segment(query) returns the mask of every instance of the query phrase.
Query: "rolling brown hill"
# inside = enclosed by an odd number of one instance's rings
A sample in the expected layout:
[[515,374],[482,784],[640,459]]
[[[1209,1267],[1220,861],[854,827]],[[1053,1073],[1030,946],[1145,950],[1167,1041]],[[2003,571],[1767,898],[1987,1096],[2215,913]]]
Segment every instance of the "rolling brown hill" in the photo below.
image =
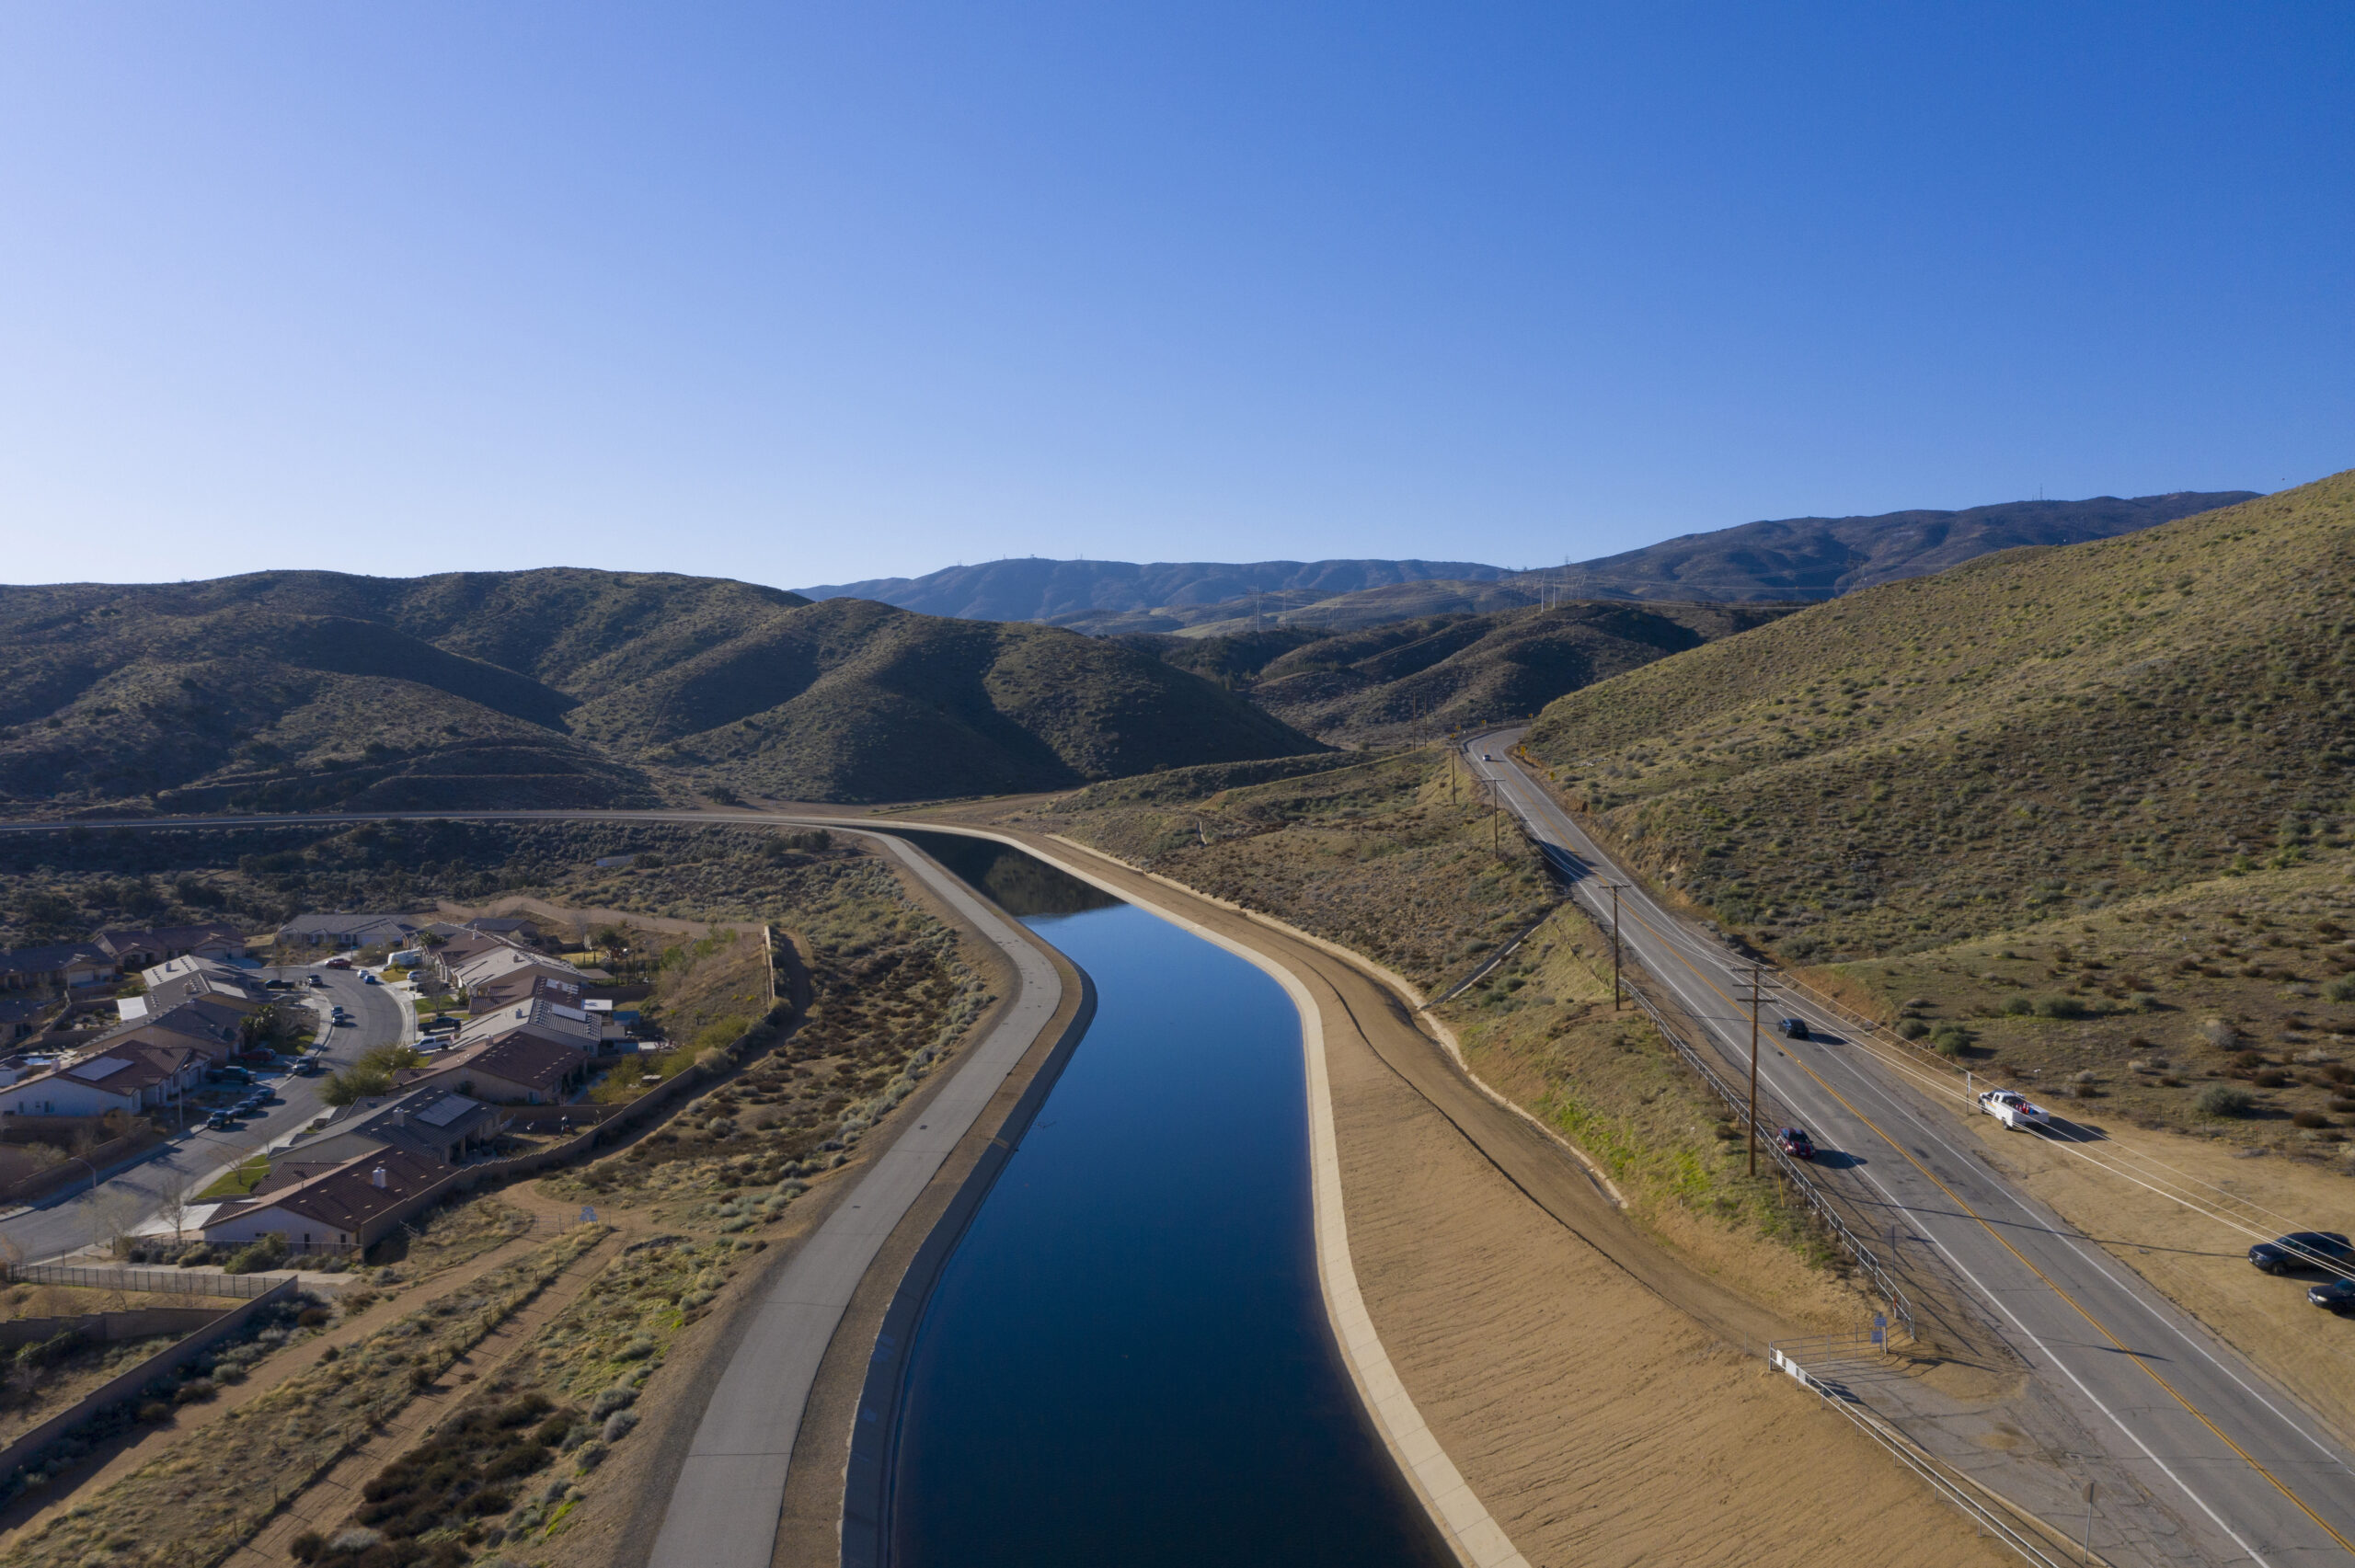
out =
[[1790,606],[1601,602],[1522,608],[1488,614],[1444,614],[1394,621],[1326,636],[1296,625],[1211,637],[1142,635],[1119,640],[1249,693],[1259,705],[1297,730],[1335,740],[1384,743],[1473,727],[1533,714],[1557,697],[1622,671],[1775,619]]
[[856,801],[1056,787],[1145,769],[1295,754],[1315,746],[1220,687],[1132,650],[1048,628],[943,620],[851,600],[818,605],[780,590],[721,579],[565,569],[389,579],[314,572],[264,573],[186,585],[0,587],[0,810],[408,807],[651,805],[693,789]]

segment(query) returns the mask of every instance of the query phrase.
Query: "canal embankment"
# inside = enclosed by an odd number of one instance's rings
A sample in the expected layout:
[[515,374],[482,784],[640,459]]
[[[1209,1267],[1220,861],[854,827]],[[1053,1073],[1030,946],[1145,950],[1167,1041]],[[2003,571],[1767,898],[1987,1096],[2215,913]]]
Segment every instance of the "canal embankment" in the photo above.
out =
[[1438,1455],[1519,1556],[1533,1564],[1659,1561],[1813,1564],[1829,1550],[1854,1562],[1979,1564],[2008,1561],[1910,1474],[1802,1391],[1764,1368],[1763,1341],[1796,1329],[1729,1280],[1710,1277],[1639,1230],[1556,1139],[1480,1091],[1416,1018],[1417,996],[1326,944],[1069,843],[1016,830],[1006,835],[1040,855],[1288,974],[1316,1034],[1328,1100],[1340,1236],[1366,1323],[1406,1400],[1384,1410],[1377,1385],[1360,1379],[1406,1469],[1444,1528],[1450,1521],[1418,1453]]

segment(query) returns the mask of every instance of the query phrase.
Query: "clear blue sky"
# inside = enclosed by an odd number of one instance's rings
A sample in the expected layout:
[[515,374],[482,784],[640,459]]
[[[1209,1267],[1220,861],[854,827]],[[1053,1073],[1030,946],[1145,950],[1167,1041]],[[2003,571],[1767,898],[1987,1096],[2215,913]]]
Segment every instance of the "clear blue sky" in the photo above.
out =
[[1761,517],[2303,482],[2355,463],[2355,10],[2345,5],[1404,6],[1378,4],[787,5],[19,3],[0,11],[0,495],[9,580],[172,578],[287,565],[402,573],[565,563],[726,574],[792,587],[1021,554],[1160,559],[1404,555],[1550,564]]

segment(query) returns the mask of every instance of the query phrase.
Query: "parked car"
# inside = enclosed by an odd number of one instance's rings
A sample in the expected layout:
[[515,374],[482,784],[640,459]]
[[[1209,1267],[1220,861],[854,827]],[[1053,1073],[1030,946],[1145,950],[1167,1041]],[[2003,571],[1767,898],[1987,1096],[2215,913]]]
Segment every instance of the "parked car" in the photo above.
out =
[[290,990],[295,989],[295,982],[282,978],[275,978],[265,980],[264,985],[265,989],[272,990]]
[[377,976],[372,973],[362,972],[362,978],[364,984],[373,986],[381,984]]
[[349,970],[352,967],[350,958],[340,956],[327,959],[322,967],[333,969]]
[[1803,1040],[1811,1039],[1809,1026],[1803,1018],[1786,1017],[1779,1020],[1777,1026],[1781,1034],[1787,1037]]
[[1804,1129],[1785,1127],[1777,1135],[1778,1145],[1786,1154],[1798,1159],[1811,1160],[1817,1151],[1809,1134]]
[[2291,1233],[2252,1246],[2247,1253],[2251,1265],[2261,1271],[2277,1275],[2295,1269],[2325,1264],[2343,1265],[2355,1263],[2355,1247],[2345,1233],[2308,1231]]
[[314,974],[307,977],[307,984],[313,988],[323,988],[327,985],[325,979],[319,975]]
[[429,1034],[455,1033],[460,1026],[459,1021],[454,1017],[445,1015],[435,1017],[419,1025],[420,1033]]
[[213,1082],[244,1084],[252,1082],[252,1075],[246,1068],[224,1064],[208,1069],[205,1074],[206,1080]]
[[305,1057],[295,1063],[290,1070],[296,1076],[308,1077],[317,1075],[321,1070],[317,1061],[314,1058]]
[[2021,1130],[2049,1124],[2048,1113],[2016,1092],[2009,1090],[1991,1090],[1979,1094],[1978,1103],[1984,1113],[1994,1116],[2009,1129]]
[[2338,1278],[2308,1288],[2306,1295],[2310,1303],[2341,1315],[2355,1313],[2355,1280]]
[[205,1127],[211,1130],[234,1130],[237,1125],[236,1114],[229,1110],[214,1111],[206,1120]]

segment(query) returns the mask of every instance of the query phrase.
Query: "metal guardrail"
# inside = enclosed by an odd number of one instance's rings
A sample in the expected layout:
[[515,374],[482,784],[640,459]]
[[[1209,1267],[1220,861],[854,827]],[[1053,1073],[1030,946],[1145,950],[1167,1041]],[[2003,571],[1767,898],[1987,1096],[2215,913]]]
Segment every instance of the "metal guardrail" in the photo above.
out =
[[2028,1531],[2010,1514],[1983,1501],[1975,1483],[1918,1447],[1897,1427],[1870,1410],[1834,1376],[1838,1356],[1844,1349],[1850,1356],[1879,1353],[1861,1330],[1853,1334],[1818,1336],[1804,1340],[1773,1342],[1769,1347],[1769,1363],[1810,1391],[1924,1482],[1937,1495],[2024,1560],[2041,1568],[2061,1568],[2102,1561],[2073,1551],[2057,1556],[2054,1549]]
[[19,1264],[6,1265],[0,1275],[12,1283],[30,1283],[232,1298],[255,1298],[285,1282],[286,1273],[236,1275],[178,1270],[118,1267],[88,1267],[64,1265]]
[[[1751,1132],[1843,1248],[1885,1298],[1892,1314],[1911,1338],[1915,1333],[1911,1301],[1875,1251],[1850,1228],[1800,1163],[1783,1151],[1771,1131],[1761,1124],[1752,1124]],[[1656,1029],[1733,1111],[1738,1123],[1749,1121],[1748,1093],[1727,1082],[1669,1021],[1640,987],[1629,983],[1625,989],[1651,1020]]]

